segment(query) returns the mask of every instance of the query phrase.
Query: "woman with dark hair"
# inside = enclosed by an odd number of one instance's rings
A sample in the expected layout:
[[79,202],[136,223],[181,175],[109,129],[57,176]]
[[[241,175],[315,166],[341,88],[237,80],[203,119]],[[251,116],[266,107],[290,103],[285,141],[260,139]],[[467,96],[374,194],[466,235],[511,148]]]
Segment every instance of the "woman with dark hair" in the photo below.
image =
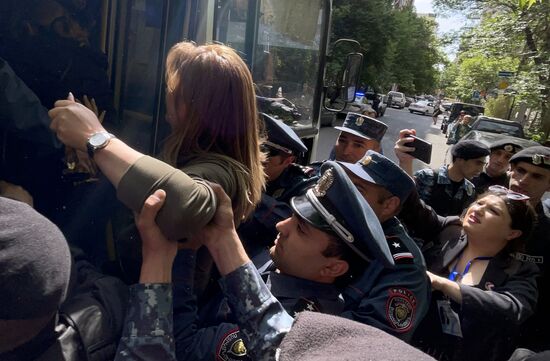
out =
[[527,201],[529,197],[500,186],[493,186],[467,209],[462,219],[462,226],[449,226],[440,234],[440,242],[426,254],[427,267],[433,290],[432,301],[428,314],[417,330],[413,342],[418,347],[440,360],[506,360],[514,349],[514,339],[518,332],[518,328],[535,310],[537,295],[536,281],[537,269],[535,265],[515,258],[514,253],[523,249],[525,239],[529,237],[537,216]]

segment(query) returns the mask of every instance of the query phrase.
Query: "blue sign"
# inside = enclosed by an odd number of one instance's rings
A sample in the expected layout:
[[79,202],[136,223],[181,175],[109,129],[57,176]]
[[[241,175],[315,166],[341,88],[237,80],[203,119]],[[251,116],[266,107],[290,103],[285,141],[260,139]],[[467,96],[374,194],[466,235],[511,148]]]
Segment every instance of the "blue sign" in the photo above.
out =
[[473,90],[472,99],[475,100],[479,100],[480,98],[480,92],[476,90],[474,92]]
[[498,73],[498,77],[509,78],[507,77],[512,77],[514,76],[514,72],[508,71],[499,71]]

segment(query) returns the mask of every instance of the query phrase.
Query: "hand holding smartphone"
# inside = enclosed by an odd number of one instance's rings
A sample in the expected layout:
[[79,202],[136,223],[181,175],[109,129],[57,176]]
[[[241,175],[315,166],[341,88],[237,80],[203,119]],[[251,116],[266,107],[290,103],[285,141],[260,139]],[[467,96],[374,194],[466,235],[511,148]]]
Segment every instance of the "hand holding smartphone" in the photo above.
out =
[[415,151],[408,153],[412,156],[430,165],[431,161],[432,149],[432,144],[422,139],[410,134],[406,136],[415,139],[411,142],[404,144],[405,146],[415,148]]

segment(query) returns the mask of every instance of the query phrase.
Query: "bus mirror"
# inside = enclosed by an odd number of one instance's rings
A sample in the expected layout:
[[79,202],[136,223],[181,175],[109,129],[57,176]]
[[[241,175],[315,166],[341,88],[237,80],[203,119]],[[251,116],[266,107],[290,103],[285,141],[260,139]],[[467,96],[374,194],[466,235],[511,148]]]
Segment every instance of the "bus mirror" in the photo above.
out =
[[349,103],[355,101],[355,94],[358,86],[363,60],[363,55],[360,53],[352,53],[348,54],[346,63],[343,75],[340,98],[345,102]]

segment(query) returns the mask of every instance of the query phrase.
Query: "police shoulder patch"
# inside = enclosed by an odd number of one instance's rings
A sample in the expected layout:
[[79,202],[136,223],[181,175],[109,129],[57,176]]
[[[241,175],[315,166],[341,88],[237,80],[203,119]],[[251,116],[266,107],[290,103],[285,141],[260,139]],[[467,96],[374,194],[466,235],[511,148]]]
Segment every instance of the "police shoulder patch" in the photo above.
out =
[[406,332],[410,330],[413,324],[417,304],[416,301],[416,296],[406,288],[394,287],[389,289],[389,293],[386,305],[386,317],[391,327],[398,332]]
[[250,360],[249,356],[248,356],[246,347],[240,335],[239,328],[235,328],[227,333],[222,339],[218,345],[216,351],[216,360],[221,361],[231,361]]
[[395,264],[414,264],[414,256],[404,242],[397,236],[386,236],[386,239]]

